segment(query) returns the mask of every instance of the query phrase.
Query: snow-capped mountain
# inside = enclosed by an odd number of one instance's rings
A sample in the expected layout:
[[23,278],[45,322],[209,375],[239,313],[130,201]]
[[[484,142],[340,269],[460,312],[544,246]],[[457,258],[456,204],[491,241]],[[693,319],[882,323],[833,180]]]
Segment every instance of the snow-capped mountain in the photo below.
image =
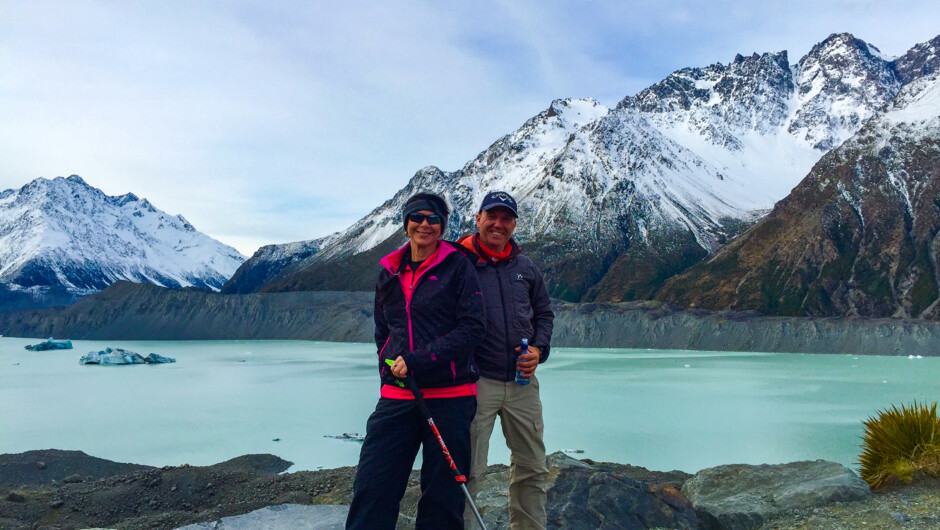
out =
[[171,216],[157,209],[148,201],[130,193],[114,198],[85,183],[80,177],[74,175],[67,178],[37,179],[16,190],[12,189],[0,192],[0,285],[6,308],[15,306],[61,304],[98,291],[119,280],[151,283],[171,288],[192,287],[219,289],[245,260],[237,251],[199,232],[181,216]]
[[[592,100],[559,99],[516,131],[501,138],[458,171],[447,172],[434,167],[422,168],[400,192],[345,231],[324,238],[318,252],[291,266],[296,275],[317,275],[320,265],[363,253],[388,240],[402,240],[399,212],[405,198],[423,189],[443,194],[454,208],[445,237],[455,238],[474,229],[473,218],[481,198],[490,190],[509,190],[520,204],[520,221],[515,236],[545,270],[552,295],[569,300],[619,300],[649,297],[666,279],[702,259],[768,211],[793,188],[828,150],[852,136],[910,80],[904,72],[924,68],[926,49],[913,48],[904,60],[892,61],[874,47],[848,34],[833,34],[792,66],[786,52],[736,56],[730,64],[683,69],[610,109]],[[305,282],[282,282],[294,287]]]
[[292,266],[317,253],[323,244],[324,238],[277,245],[266,245],[261,247],[242,265],[222,288],[223,294],[239,294],[252,292],[252,286],[269,283],[278,277],[293,270]]
[[940,232],[940,57],[940,40],[936,42],[926,67],[912,76],[885,110],[877,114],[853,137],[825,156],[808,176],[758,224],[703,263],[668,281],[657,298],[686,305],[715,309],[751,309],[773,314],[794,315],[940,318],[940,247],[937,243]]

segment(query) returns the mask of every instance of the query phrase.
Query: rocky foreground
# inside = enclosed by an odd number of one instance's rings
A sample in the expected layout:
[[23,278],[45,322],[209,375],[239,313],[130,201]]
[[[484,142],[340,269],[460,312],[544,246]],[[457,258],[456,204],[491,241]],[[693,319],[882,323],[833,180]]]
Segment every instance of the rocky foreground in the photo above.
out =
[[[354,467],[285,473],[291,463],[272,455],[248,455],[207,467],[182,466],[157,468],[102,460],[77,451],[46,450],[0,455],[0,529],[73,529],[93,527],[124,529],[172,529],[192,525],[189,529],[250,528],[273,517],[277,528],[314,528],[311,518],[319,519],[322,528],[334,528],[342,520],[350,498]],[[677,471],[659,472],[629,465],[576,460],[560,452],[549,456],[553,482],[547,499],[550,528],[794,529],[799,528],[830,529],[931,529],[940,528],[940,480],[923,476],[913,484],[871,493],[867,485],[846,467],[827,461],[803,462],[771,466],[731,465],[706,469],[692,475]],[[489,529],[506,528],[508,469],[501,465],[489,467],[478,503]],[[414,472],[401,509],[400,528],[412,528],[418,494],[418,475]]]

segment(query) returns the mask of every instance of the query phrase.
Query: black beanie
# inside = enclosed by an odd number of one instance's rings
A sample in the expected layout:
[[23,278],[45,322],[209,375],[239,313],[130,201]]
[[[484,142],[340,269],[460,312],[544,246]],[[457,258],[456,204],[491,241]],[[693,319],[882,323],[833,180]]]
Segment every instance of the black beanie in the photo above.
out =
[[441,225],[442,233],[446,228],[447,219],[449,215],[450,211],[445,200],[441,197],[432,193],[422,192],[414,195],[407,200],[404,205],[402,211],[403,227],[407,231],[407,219],[410,214],[422,210],[429,210],[441,217],[442,221]]

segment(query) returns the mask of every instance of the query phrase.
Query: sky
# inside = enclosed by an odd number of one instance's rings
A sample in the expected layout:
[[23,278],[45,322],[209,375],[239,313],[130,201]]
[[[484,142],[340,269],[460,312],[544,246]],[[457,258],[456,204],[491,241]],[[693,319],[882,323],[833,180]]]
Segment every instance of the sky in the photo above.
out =
[[588,0],[360,1],[176,1],[0,0],[0,190],[18,188],[35,179],[76,174],[109,195],[136,194],[169,214],[182,214],[198,229],[250,256],[261,245],[313,239],[344,229],[390,198],[421,168],[433,165],[452,172],[559,98],[593,98],[610,107],[679,69],[732,61],[735,55],[787,50],[792,64],[832,33],[849,32],[894,57],[940,34],[940,1],[792,0],[788,2],[705,0],[592,1]]

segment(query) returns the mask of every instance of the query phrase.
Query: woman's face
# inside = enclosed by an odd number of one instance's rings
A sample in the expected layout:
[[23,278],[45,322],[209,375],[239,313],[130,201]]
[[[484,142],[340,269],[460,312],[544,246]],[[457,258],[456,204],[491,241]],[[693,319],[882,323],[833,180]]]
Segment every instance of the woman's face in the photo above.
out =
[[[435,244],[442,234],[442,224],[430,224],[428,220],[424,219],[421,223],[417,223],[410,219],[408,219],[406,232],[412,244],[421,247]],[[419,210],[417,213],[427,216],[435,213],[428,210]]]

